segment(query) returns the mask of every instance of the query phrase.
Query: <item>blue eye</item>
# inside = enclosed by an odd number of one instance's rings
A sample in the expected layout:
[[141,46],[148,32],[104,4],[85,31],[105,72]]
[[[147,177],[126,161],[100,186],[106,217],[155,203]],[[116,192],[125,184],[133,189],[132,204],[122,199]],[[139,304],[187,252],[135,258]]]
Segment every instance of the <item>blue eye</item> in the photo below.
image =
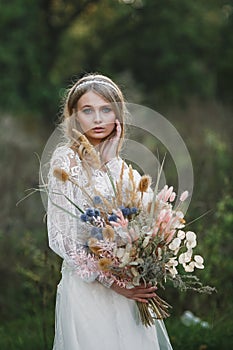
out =
[[109,113],[113,110],[109,107],[103,107],[103,110],[102,108],[103,113]]
[[91,114],[92,113],[92,109],[90,108],[86,108],[81,111],[85,114]]

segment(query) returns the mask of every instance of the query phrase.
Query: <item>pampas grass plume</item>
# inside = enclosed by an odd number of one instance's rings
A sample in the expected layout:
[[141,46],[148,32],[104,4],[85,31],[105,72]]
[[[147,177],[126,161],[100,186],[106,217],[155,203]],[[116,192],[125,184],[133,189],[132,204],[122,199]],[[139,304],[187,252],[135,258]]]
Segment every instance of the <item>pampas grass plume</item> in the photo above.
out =
[[148,175],[143,175],[141,178],[141,179],[138,186],[138,191],[142,192],[146,192],[150,186],[151,184],[151,177]]
[[114,237],[114,230],[110,225],[106,225],[103,230],[102,232],[103,234],[104,239],[106,239],[112,241],[113,241]]
[[69,178],[69,174],[64,170],[60,168],[54,168],[53,175],[58,179],[64,182],[66,182]]
[[92,237],[92,239],[91,237],[88,241],[88,245],[90,249],[94,254],[99,255],[99,254],[101,250],[101,248],[97,245],[98,241],[97,239]]
[[100,269],[100,270],[104,271],[108,271],[110,266],[111,266],[112,262],[112,260],[108,258],[102,258],[98,261],[98,265]]

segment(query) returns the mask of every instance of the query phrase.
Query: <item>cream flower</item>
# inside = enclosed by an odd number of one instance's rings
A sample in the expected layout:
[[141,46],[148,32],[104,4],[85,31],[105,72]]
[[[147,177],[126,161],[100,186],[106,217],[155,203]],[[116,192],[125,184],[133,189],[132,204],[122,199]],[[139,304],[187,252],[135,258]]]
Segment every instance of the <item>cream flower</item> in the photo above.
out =
[[181,243],[181,239],[177,237],[172,240],[172,241],[169,245],[169,249],[173,251],[175,251],[179,248]]
[[196,262],[192,261],[188,264],[183,264],[183,266],[186,272],[193,272],[194,271],[195,263]]
[[190,231],[189,230],[186,234],[186,245],[188,249],[193,248],[197,245],[196,236],[196,234],[194,232]]
[[175,277],[178,273],[177,268],[176,270],[176,266],[175,268],[174,266],[170,268],[169,271],[171,274],[174,279]]
[[199,255],[195,255],[194,257],[194,261],[195,267],[200,269],[204,269],[204,264],[203,266],[204,259]]
[[190,262],[192,257],[192,253],[190,250],[186,252],[181,254],[180,255],[178,260],[180,264],[184,264]]
[[167,270],[170,272],[173,278],[178,274],[178,272],[176,268],[177,264],[178,266],[178,260],[177,262],[176,257],[172,258],[171,257],[166,265]]
[[182,241],[185,237],[186,236],[184,231],[180,230],[179,230],[177,234],[177,237],[181,239]]
[[186,246],[188,249],[192,249],[192,248],[196,247],[197,243],[197,241],[195,240],[193,241],[188,241],[186,242]]
[[186,234],[186,238],[189,242],[190,241],[196,240],[196,234],[195,233],[191,231],[187,231]]
[[180,229],[184,227],[185,226],[184,223],[185,223],[184,216],[183,212],[179,211],[177,211],[176,214],[175,218],[174,218],[172,223],[174,227]]

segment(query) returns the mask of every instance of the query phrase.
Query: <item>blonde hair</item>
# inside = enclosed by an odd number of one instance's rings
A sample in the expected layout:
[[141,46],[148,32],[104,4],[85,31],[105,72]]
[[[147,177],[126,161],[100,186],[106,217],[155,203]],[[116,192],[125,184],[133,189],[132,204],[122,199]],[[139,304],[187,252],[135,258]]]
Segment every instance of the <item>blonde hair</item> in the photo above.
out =
[[[68,91],[66,97],[63,113],[63,121],[64,131],[66,136],[71,142],[72,148],[76,150],[80,157],[88,162],[86,148],[83,142],[83,137],[79,137],[80,133],[76,131],[80,131],[79,124],[76,117],[77,109],[77,105],[79,100],[86,92],[91,91],[95,92],[112,105],[114,112],[121,125],[121,134],[117,149],[117,155],[118,157],[123,142],[125,131],[125,119],[127,111],[124,98],[122,93],[119,87],[109,78],[103,75],[99,74],[88,74],[83,77],[76,82]],[[85,140],[85,143],[88,143],[88,140]],[[89,147],[93,147],[91,143]],[[91,165],[91,159],[90,162]]]

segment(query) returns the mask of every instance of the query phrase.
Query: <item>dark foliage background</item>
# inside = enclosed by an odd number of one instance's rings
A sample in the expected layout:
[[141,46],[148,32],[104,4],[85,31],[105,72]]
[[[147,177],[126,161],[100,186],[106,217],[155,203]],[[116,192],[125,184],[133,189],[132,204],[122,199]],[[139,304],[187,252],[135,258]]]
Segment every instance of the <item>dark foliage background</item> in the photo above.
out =
[[[0,348],[6,350],[51,349],[53,336],[55,289],[60,276],[60,259],[48,249],[46,227],[43,221],[44,211],[39,195],[34,195],[16,207],[16,202],[25,195],[25,189],[37,186],[39,165],[35,153],[41,155],[46,141],[55,127],[61,108],[61,102],[66,88],[77,78],[87,72],[97,71],[110,76],[121,86],[129,102],[143,104],[156,110],[165,116],[177,129],[187,146],[192,159],[195,176],[194,194],[188,214],[189,220],[211,210],[209,214],[192,224],[192,229],[198,232],[200,253],[205,256],[206,268],[198,274],[204,283],[216,286],[218,292],[210,296],[178,293],[169,288],[162,292],[174,307],[171,317],[166,323],[174,349],[230,349],[233,345],[232,263],[233,247],[232,149],[233,73],[233,4],[231,0],[188,1],[184,0],[118,0],[0,0],[0,33],[1,37],[0,56],[0,148],[1,176],[0,186],[1,200],[0,223],[0,267],[1,281],[0,304]],[[187,327],[181,321],[181,316],[185,310],[190,310],[196,315],[210,324],[209,329],[198,325]],[[155,153],[158,147],[148,135],[140,135],[140,139]],[[176,173],[174,168],[169,175],[169,182],[176,183]]]

